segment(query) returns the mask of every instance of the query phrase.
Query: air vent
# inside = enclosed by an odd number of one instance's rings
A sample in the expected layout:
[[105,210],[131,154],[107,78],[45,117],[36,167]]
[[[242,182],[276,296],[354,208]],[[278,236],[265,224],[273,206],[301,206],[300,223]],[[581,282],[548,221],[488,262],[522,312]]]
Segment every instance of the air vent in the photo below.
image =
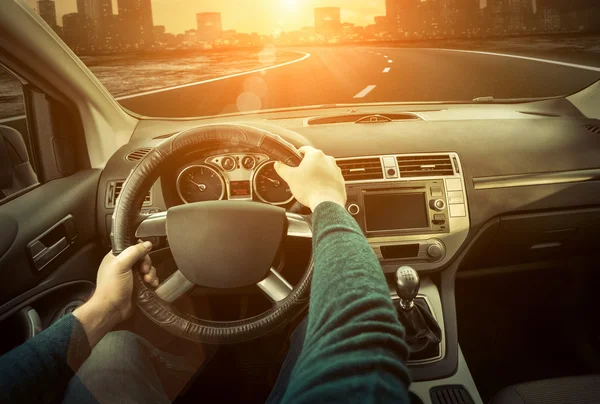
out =
[[435,387],[430,390],[430,395],[432,404],[474,404],[473,400],[467,390],[461,385],[451,385],[447,386],[443,386]]
[[437,176],[450,176],[454,175],[454,172],[451,160],[449,155],[417,155],[415,156],[398,156],[397,158],[398,166],[401,178]]
[[355,181],[378,180],[383,179],[383,174],[381,162],[379,156],[374,158],[366,158],[342,160],[337,160],[337,164],[341,169],[343,176],[346,181]]
[[600,126],[596,125],[594,125],[588,124],[590,125],[585,125],[584,128],[591,132],[595,134],[600,134]]
[[140,160],[148,154],[152,149],[153,148],[142,148],[131,152],[125,157],[126,160],[131,161],[136,161]]
[[[116,201],[119,196],[121,192],[124,181],[110,181],[108,185],[107,190],[105,204],[106,208],[115,208]],[[143,206],[145,207],[152,206],[151,189],[144,199]]]

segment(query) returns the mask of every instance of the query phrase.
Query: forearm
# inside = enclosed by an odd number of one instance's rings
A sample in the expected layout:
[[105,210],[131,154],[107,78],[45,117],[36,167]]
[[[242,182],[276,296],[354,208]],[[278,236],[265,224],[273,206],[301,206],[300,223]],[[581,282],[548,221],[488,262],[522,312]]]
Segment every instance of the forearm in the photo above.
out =
[[84,330],[90,345],[93,348],[119,321],[118,315],[114,310],[110,310],[108,305],[101,301],[95,300],[93,296],[91,300],[74,311],[73,314],[79,321]]
[[346,394],[369,401],[376,399],[380,401],[406,398],[409,378],[405,363],[408,351],[404,339],[404,329],[398,320],[390,298],[385,279],[378,261],[356,222],[346,213],[343,207],[330,203],[323,203],[314,211],[313,248],[315,265],[312,284],[307,333],[302,353],[294,369],[289,387],[284,401],[309,401],[334,399],[340,388],[345,390]]

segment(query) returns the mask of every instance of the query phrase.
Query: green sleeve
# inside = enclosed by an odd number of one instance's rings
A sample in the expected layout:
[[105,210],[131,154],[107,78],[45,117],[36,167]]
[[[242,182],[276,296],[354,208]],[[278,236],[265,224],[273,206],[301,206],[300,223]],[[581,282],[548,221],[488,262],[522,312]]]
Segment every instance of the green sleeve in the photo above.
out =
[[313,249],[315,265],[311,290],[307,332],[302,351],[294,368],[283,401],[296,403],[329,402],[353,402],[360,403],[383,402],[408,402],[408,387],[410,380],[406,362],[408,351],[404,338],[404,329],[398,319],[390,297],[385,278],[379,262],[354,219],[339,205],[326,201],[316,208],[313,217]]
[[55,402],[63,393],[69,381],[91,353],[91,349],[84,330],[78,319],[74,315],[69,314],[35,337],[27,341],[20,346],[0,357],[0,403],[48,403]]

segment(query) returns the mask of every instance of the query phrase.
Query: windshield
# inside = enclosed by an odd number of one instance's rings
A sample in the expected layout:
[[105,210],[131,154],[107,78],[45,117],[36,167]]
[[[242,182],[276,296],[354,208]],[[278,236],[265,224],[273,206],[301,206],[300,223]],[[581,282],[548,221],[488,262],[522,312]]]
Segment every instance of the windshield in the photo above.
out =
[[517,99],[569,95],[600,79],[600,2],[595,0],[192,0],[28,0],[30,4],[75,52],[124,107],[141,115],[161,117],[192,117],[327,104],[458,101]]

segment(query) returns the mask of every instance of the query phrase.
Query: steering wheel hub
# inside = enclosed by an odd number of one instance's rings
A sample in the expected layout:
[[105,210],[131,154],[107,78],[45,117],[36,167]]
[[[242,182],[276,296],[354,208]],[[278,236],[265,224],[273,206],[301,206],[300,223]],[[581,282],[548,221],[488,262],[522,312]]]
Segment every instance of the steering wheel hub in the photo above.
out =
[[253,285],[266,278],[281,246],[287,222],[284,208],[247,201],[208,201],[177,206],[169,209],[167,213],[167,236],[170,242],[173,256],[178,268],[187,279],[197,285],[214,288],[233,288]]

